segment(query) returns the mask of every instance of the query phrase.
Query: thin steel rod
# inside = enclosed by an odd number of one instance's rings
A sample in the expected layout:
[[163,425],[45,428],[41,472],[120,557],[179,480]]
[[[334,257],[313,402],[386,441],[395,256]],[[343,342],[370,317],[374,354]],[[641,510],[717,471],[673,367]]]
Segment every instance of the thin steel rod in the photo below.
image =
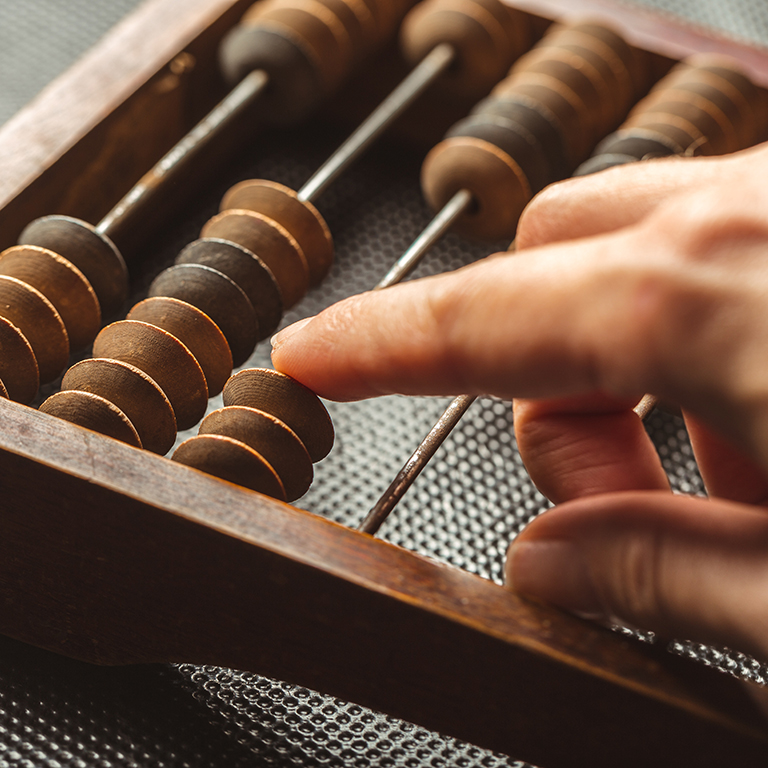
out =
[[472,194],[467,189],[458,191],[432,220],[413,243],[391,268],[385,276],[376,286],[376,290],[386,288],[403,280],[416,266],[428,251],[447,231],[456,219],[473,205],[474,201]]
[[128,220],[164,186],[197,157],[199,151],[213,139],[221,129],[257,99],[268,83],[268,74],[260,69],[250,73],[209,113],[148,171],[99,223],[96,228],[97,232],[109,236],[125,225]]
[[[475,396],[461,395],[453,401],[398,474],[388,488],[358,527],[361,532],[375,534],[382,524],[427,464],[475,399]],[[449,228],[454,221],[473,204],[473,197],[468,190],[459,190],[433,219],[409,248],[374,289],[379,290],[400,282],[419,262],[428,251]]]
[[397,475],[389,487],[369,513],[358,529],[363,533],[375,534],[393,509],[421,472],[476,398],[468,395],[460,395],[453,400],[435,425]]
[[358,158],[453,62],[455,57],[455,49],[449,44],[443,43],[436,46],[380,104],[369,116],[313,175],[297,193],[300,200],[307,202],[314,202],[330,184]]
[[658,399],[655,395],[646,394],[633,409],[640,419],[644,421],[650,414],[658,404]]

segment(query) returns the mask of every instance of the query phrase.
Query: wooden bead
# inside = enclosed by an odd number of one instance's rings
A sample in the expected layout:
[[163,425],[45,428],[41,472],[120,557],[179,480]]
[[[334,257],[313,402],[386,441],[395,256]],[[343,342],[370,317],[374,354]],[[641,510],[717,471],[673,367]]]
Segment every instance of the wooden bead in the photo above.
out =
[[679,156],[684,154],[682,147],[663,135],[646,129],[633,128],[620,130],[607,137],[596,147],[592,157],[580,165],[573,175],[578,176],[589,175],[618,165],[640,161],[644,159],[672,156]]
[[283,484],[287,501],[291,502],[303,496],[310,487],[313,476],[312,461],[304,445],[294,431],[278,418],[261,410],[240,406],[230,406],[209,413],[201,424],[199,434],[217,434],[231,437],[249,446],[262,455],[273,468]]
[[13,400],[25,404],[30,403],[35,396],[39,387],[39,374],[37,361],[30,343],[18,327],[4,317],[0,316],[0,378],[3,382],[8,397]]
[[745,148],[752,145],[756,141],[758,134],[756,115],[750,104],[746,101],[741,93],[727,81],[709,73],[693,70],[682,77],[673,79],[671,84],[702,96],[714,104],[725,114],[738,135],[738,148]]
[[536,137],[546,153],[552,172],[553,179],[560,179],[569,175],[571,168],[565,148],[565,141],[555,116],[542,105],[522,96],[515,96],[505,99],[488,97],[473,108],[472,114],[497,116],[511,120],[521,126]]
[[129,419],[118,407],[108,400],[92,393],[78,390],[67,390],[58,392],[47,399],[40,407],[40,411],[121,441],[137,448],[142,447],[138,433]]
[[630,46],[623,38],[612,29],[601,24],[589,22],[564,25],[555,25],[550,29],[551,38],[555,43],[580,41],[588,47],[599,51],[603,45],[619,57],[631,76],[634,87],[633,91],[636,96],[644,92],[647,88],[649,73],[649,57],[646,53]]
[[66,259],[50,250],[36,246],[20,245],[8,249],[0,253],[0,274],[16,278],[34,287],[48,299],[60,315],[68,333],[71,350],[78,350],[90,344],[101,326],[101,311],[96,295],[83,273]]
[[229,209],[244,209],[260,213],[274,220],[288,231],[298,242],[308,262],[310,285],[317,285],[326,277],[333,263],[334,249],[331,233],[324,219],[310,202],[300,200],[294,190],[275,182],[257,179],[243,181],[232,187],[223,198],[220,207],[222,211]]
[[271,369],[253,368],[241,371],[233,376],[225,386],[223,393],[224,406],[244,406],[264,411],[278,418],[296,433],[315,463],[330,453],[334,439],[334,430],[329,414],[320,400],[313,392],[292,378]]
[[81,271],[92,287],[98,299],[103,317],[108,318],[120,308],[128,295],[128,274],[124,260],[115,246],[107,236],[98,233],[93,226],[81,220],[65,216],[48,216],[34,220],[24,229],[19,238],[19,244],[36,245],[50,250],[63,257]]
[[472,0],[475,4],[492,14],[501,25],[505,32],[509,47],[512,52],[512,60],[530,48],[535,38],[531,17],[522,11],[513,8],[502,0]]
[[220,478],[285,502],[285,491],[276,472],[262,456],[244,443],[226,436],[206,434],[193,437],[183,442],[172,455],[173,460]]
[[201,232],[201,237],[228,240],[241,245],[258,256],[268,267],[277,280],[285,309],[290,308],[304,296],[309,286],[309,268],[305,255],[295,238],[283,227],[271,218],[254,211],[238,209],[231,209],[214,216],[204,226]]
[[514,49],[504,27],[495,16],[480,4],[471,0],[425,0],[410,11],[401,28],[400,37],[402,50],[407,59],[413,63],[420,61],[438,44],[449,43],[456,52],[456,60],[445,76],[450,82],[451,90],[470,95],[478,95],[485,92],[502,77],[522,51]]
[[0,275],[0,316],[4,317],[19,329],[30,344],[36,358],[41,383],[51,382],[59,376],[67,365],[69,354],[69,342],[67,332],[60,315],[44,295],[27,283],[12,277]]
[[254,27],[238,25],[226,35],[219,50],[221,68],[227,80],[234,85],[255,69],[268,72],[271,87],[266,90],[261,101],[264,105],[264,113],[273,121],[278,123],[295,122],[302,118],[316,106],[326,91],[318,66],[310,51],[284,26]]
[[645,111],[658,113],[662,112],[686,119],[707,136],[716,154],[726,154],[737,150],[739,143],[736,131],[725,114],[710,101],[693,93],[678,89],[663,89],[646,97],[641,103]]
[[517,65],[525,71],[553,76],[579,95],[581,99],[587,106],[592,116],[592,129],[598,135],[604,133],[614,127],[625,113],[619,109],[622,103],[621,94],[611,91],[607,82],[603,79],[598,70],[580,55],[554,46],[549,46],[543,49],[535,49],[520,60]]
[[377,41],[381,42],[387,40],[398,24],[400,20],[407,10],[407,8],[402,8],[402,3],[398,0],[363,0],[377,23],[378,35]]
[[550,50],[576,54],[599,74],[603,82],[607,84],[615,99],[616,109],[616,115],[624,115],[636,100],[635,85],[627,68],[616,54],[607,46],[595,40],[585,46],[583,36],[578,42],[568,41],[568,38],[555,40],[556,34],[548,37],[536,48],[543,53]]
[[520,213],[532,196],[532,191],[522,170],[515,160],[489,142],[474,138],[460,137],[444,140],[430,151],[422,165],[421,184],[426,200],[433,209],[439,210],[460,190],[469,189],[477,202],[476,208],[462,215],[456,223],[456,230],[470,236],[490,240],[514,237]]
[[646,157],[651,156],[657,157],[683,154],[682,147],[669,139],[657,133],[642,129],[620,130],[610,135],[599,144],[595,150],[595,155],[612,153],[621,154],[627,154],[639,161]]
[[335,14],[344,25],[351,39],[354,60],[359,60],[365,56],[372,46],[376,46],[384,38],[379,32],[379,26],[376,19],[367,4],[362,0],[323,0],[324,4]]
[[718,146],[722,146],[722,135],[717,133],[717,128],[713,121],[706,119],[702,112],[694,107],[686,108],[687,105],[659,104],[652,108],[645,109],[641,114],[633,115],[625,122],[625,127],[646,127],[657,126],[658,131],[666,134],[668,129],[661,129],[663,125],[682,131],[691,136],[696,147],[697,154],[708,155],[718,155]]
[[174,445],[177,431],[174,412],[170,402],[158,384],[148,375],[134,366],[117,360],[103,359],[86,359],[70,367],[62,379],[62,390],[76,390],[93,393],[111,402],[125,414],[134,427],[145,449],[163,455]]
[[[360,58],[365,52],[365,45],[376,44],[377,38],[375,22],[366,5],[360,0],[354,3],[343,0],[322,0],[322,3],[299,4],[303,10],[314,13],[323,20],[336,38],[339,46],[354,58]],[[250,26],[258,26],[260,19],[264,18],[265,11],[272,7],[294,7],[295,1],[287,5],[285,0],[278,2],[259,2],[252,4],[243,17],[241,23]],[[343,36],[337,28],[340,24],[343,28]]]
[[348,32],[337,16],[327,7],[317,0],[266,0],[251,6],[241,22],[243,26],[251,26],[265,29],[276,28],[300,42],[301,47],[306,51],[321,79],[325,93],[333,90],[341,81],[347,72],[352,56],[352,43]]
[[237,284],[224,274],[207,266],[195,264],[181,264],[162,271],[149,286],[148,295],[175,298],[194,306],[210,317],[223,333],[230,347],[234,365],[241,365],[251,354],[259,337],[258,323],[254,308],[245,293]]
[[220,393],[232,372],[233,364],[231,351],[224,335],[212,319],[192,305],[174,298],[166,297],[153,297],[144,300],[133,307],[125,318],[151,324],[163,329],[178,339],[188,348],[199,364],[205,376],[209,397]]
[[472,137],[491,143],[515,161],[522,171],[533,195],[556,179],[550,160],[536,135],[512,120],[496,115],[478,114],[460,121],[446,134],[446,138],[459,137]]
[[200,264],[214,269],[230,278],[247,296],[256,314],[258,325],[258,340],[271,336],[277,328],[283,315],[283,305],[280,290],[273,274],[260,258],[244,247],[229,241],[211,238],[205,238],[194,241],[184,248],[176,259],[177,264]]
[[492,98],[503,100],[508,99],[526,98],[539,105],[556,118],[560,133],[564,136],[569,168],[574,167],[589,151],[594,142],[591,133],[582,118],[582,112],[566,94],[554,78],[532,74],[524,77],[511,77],[499,84],[491,93]]
[[639,114],[626,121],[622,127],[628,130],[642,129],[650,131],[665,137],[684,148],[684,155],[710,155],[714,154],[710,143],[698,128],[688,121],[676,116],[655,112],[644,114]]
[[122,361],[142,370],[158,384],[172,405],[178,428],[187,429],[198,423],[205,413],[208,399],[208,392],[204,375],[200,365],[186,346],[173,335],[156,326],[133,320],[115,322],[102,330],[94,341],[93,352],[94,356]]

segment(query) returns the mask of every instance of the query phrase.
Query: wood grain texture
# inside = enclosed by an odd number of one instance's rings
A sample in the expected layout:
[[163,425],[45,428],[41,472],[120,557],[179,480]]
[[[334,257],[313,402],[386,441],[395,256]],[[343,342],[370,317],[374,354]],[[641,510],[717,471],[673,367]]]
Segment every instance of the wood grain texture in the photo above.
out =
[[75,658],[105,664],[181,660],[247,669],[330,693],[550,768],[586,763],[597,766],[763,764],[766,735],[736,681],[524,600],[497,585],[176,464],[7,401],[0,401],[4,429],[0,441],[0,488],[4,501],[0,515],[0,632]]
[[[219,39],[249,6],[249,0],[191,0],[181,3],[170,0],[151,0],[143,4],[40,95],[0,129],[0,153],[4,170],[0,183],[0,246],[12,245],[22,228],[37,216],[53,213],[75,215],[95,223],[144,171],[168,149],[221,93],[223,88],[214,63]],[[184,51],[189,57],[169,66]],[[98,196],[90,193],[95,187],[103,191]]]

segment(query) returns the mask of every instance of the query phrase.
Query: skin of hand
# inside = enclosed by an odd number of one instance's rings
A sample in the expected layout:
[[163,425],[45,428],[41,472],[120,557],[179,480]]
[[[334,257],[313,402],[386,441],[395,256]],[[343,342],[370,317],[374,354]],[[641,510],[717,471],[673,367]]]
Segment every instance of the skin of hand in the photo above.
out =
[[[535,519],[510,547],[506,570],[509,587],[591,618],[619,622],[680,638],[719,643],[768,659],[768,407],[768,145],[722,158],[660,160],[623,167],[553,185],[533,200],[520,221],[516,254],[497,255],[457,271],[354,297],[282,331],[273,342],[273,364],[326,398],[346,400],[385,394],[490,394],[515,399],[515,427],[519,448],[533,480],[557,506]],[[682,407],[710,499],[672,495],[657,455],[632,408],[646,391]]]

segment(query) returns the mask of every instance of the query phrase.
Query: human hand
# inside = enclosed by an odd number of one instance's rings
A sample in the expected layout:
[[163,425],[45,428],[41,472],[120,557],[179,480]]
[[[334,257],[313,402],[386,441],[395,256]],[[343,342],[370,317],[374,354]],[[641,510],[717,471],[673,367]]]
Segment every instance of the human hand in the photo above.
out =
[[[350,299],[277,336],[273,356],[274,365],[325,397],[351,399],[394,392],[409,394],[490,394],[517,399],[515,416],[518,445],[535,483],[560,506],[536,519],[512,546],[506,572],[513,588],[581,613],[705,642],[721,642],[768,659],[768,517],[761,508],[768,488],[768,367],[762,362],[768,336],[765,307],[768,294],[768,189],[768,149],[763,147],[723,159],[661,161],[625,167],[549,188],[524,213],[517,239],[521,253],[488,259],[458,271]],[[694,414],[690,426],[694,448],[711,497],[710,501],[671,496],[656,454],[631,406],[647,391]]]

